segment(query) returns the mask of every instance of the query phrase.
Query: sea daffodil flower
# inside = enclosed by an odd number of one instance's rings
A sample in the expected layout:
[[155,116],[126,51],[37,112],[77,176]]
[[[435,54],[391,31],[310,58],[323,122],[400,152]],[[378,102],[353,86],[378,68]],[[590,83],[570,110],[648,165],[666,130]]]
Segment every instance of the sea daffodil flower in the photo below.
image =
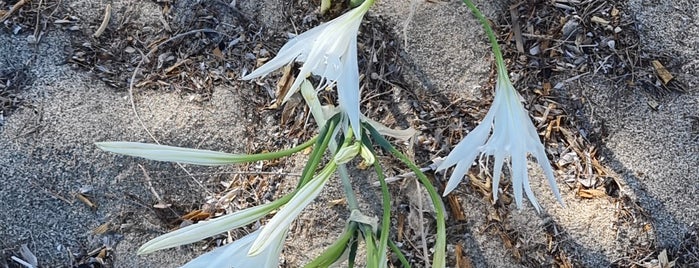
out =
[[244,267],[267,268],[275,268],[279,266],[279,258],[286,235],[287,230],[283,230],[284,235],[280,236],[268,247],[258,255],[250,256],[247,253],[254,242],[260,234],[262,229],[258,230],[228,244],[215,249],[194,259],[182,266],[182,268],[195,268],[214,267],[233,268]]
[[542,168],[556,197],[562,203],[561,197],[556,184],[552,169],[534,126],[530,120],[526,111],[520,101],[521,97],[515,90],[506,74],[500,74],[497,81],[495,99],[490,109],[481,123],[461,141],[457,145],[438,168],[438,170],[443,170],[456,164],[456,166],[445,188],[444,196],[454,189],[468,170],[475,159],[480,154],[490,155],[494,156],[493,199],[497,201],[498,185],[505,158],[510,157],[512,166],[511,171],[515,200],[518,207],[522,206],[522,194],[523,190],[538,212],[540,208],[529,184],[527,166],[527,154],[531,153],[537,160]]
[[358,7],[330,21],[309,30],[295,37],[283,46],[274,58],[241,79],[247,80],[263,76],[293,61],[303,62],[299,74],[285,96],[281,96],[284,103],[296,92],[307,76],[316,75],[322,77],[317,89],[322,89],[335,83],[337,87],[339,105],[347,116],[356,138],[361,138],[360,132],[359,87],[359,79],[357,59],[357,33],[364,15],[373,4],[375,0],[366,0]]
[[450,193],[458,184],[466,173],[477,156],[481,154],[494,156],[494,171],[492,191],[494,200],[497,200],[498,186],[505,159],[509,157],[511,161],[511,168],[512,184],[515,200],[518,208],[522,208],[523,191],[537,211],[541,209],[529,184],[527,165],[527,154],[531,153],[543,169],[545,175],[558,201],[563,204],[553,173],[544,149],[535,128],[521,102],[521,97],[514,88],[508,76],[502,54],[494,34],[488,22],[471,1],[464,0],[467,5],[482,24],[491,42],[491,46],[496,58],[497,75],[495,98],[491,107],[482,122],[459,143],[436,170],[443,170],[452,166],[456,166],[445,188],[444,195]]

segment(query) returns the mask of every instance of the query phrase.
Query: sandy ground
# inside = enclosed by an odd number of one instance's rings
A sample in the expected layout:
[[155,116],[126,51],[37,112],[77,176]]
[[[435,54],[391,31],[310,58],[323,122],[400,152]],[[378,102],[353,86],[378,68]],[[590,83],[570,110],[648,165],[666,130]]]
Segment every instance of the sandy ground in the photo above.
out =
[[[20,244],[27,244],[43,267],[71,267],[86,253],[104,245],[113,246],[113,267],[176,267],[204,251],[204,243],[137,257],[134,252],[140,244],[168,230],[173,219],[199,207],[222,191],[220,182],[241,180],[240,171],[268,171],[299,174],[304,156],[285,161],[280,167],[256,166],[212,168],[186,167],[194,179],[176,165],[111,155],[95,149],[94,142],[108,140],[152,141],[135,118],[126,90],[109,87],[92,73],[66,63],[80,34],[50,26],[38,46],[27,43],[31,31],[12,32],[4,28],[0,34],[0,69],[23,69],[29,79],[26,87],[18,93],[24,101],[21,107],[0,120],[0,213],[0,267],[17,267],[8,257],[18,254]],[[693,250],[682,248],[696,239],[698,212],[695,200],[699,195],[699,90],[699,13],[695,12],[698,1],[630,1],[624,11],[636,24],[624,30],[639,32],[641,49],[649,54],[671,54],[677,61],[669,70],[686,85],[686,92],[655,95],[626,88],[598,73],[587,74],[556,89],[556,97],[591,142],[598,147],[601,162],[621,187],[622,198],[580,199],[576,194],[577,189],[558,179],[567,208],[559,207],[533,165],[531,181],[545,212],[537,215],[529,205],[519,212],[512,204],[499,232],[492,229],[493,206],[471,187],[461,186],[456,192],[467,217],[449,228],[450,266],[455,266],[453,250],[459,244],[473,267],[504,267],[529,266],[533,263],[556,263],[562,257],[577,266],[600,267],[618,264],[657,262],[659,252],[665,249],[676,258]],[[370,14],[393,30],[389,33],[401,47],[401,74],[409,91],[434,93],[451,100],[483,98],[491,64],[491,53],[479,25],[461,2],[379,1]],[[209,99],[201,102],[199,95],[180,91],[136,90],[135,103],[146,127],[164,144],[237,152],[254,152],[270,148],[258,148],[259,141],[274,140],[288,146],[302,140],[285,141],[279,129],[279,111],[262,109],[258,96],[267,94],[249,83],[235,81],[212,87]],[[342,197],[335,182],[294,226],[283,255],[284,267],[298,267],[319,253],[342,229],[346,213],[342,207],[328,207],[328,201]],[[293,13],[293,7],[308,8],[308,3],[292,5],[284,1],[269,0],[256,2],[238,1],[239,11],[281,39],[295,28],[277,12]],[[235,202],[255,204],[289,190],[295,182],[293,176],[268,176],[273,182],[256,189],[265,195],[241,196]],[[99,2],[77,1],[64,6],[68,13],[80,15],[83,28],[94,30],[101,20],[103,5]],[[139,10],[138,23],[149,26],[159,25],[160,6],[150,1],[134,6],[114,2],[115,19],[132,10]],[[507,17],[506,2],[477,3],[490,18]],[[411,200],[410,182],[392,186],[398,200]],[[365,209],[371,213],[375,196],[369,191],[362,194]],[[182,16],[193,2],[177,1],[174,11]],[[98,206],[93,209],[75,197],[82,191]],[[552,78],[552,85],[569,79],[572,75],[560,74]],[[157,210],[151,206],[161,201],[172,205],[172,209]],[[94,229],[108,223],[108,232],[95,235]],[[366,183],[366,174],[356,171],[359,184]],[[413,126],[418,119],[408,115],[404,120]],[[429,157],[446,156],[442,150]],[[184,23],[171,23],[175,31]],[[236,72],[242,72],[245,67],[238,65]],[[420,264],[420,255],[411,259]]]

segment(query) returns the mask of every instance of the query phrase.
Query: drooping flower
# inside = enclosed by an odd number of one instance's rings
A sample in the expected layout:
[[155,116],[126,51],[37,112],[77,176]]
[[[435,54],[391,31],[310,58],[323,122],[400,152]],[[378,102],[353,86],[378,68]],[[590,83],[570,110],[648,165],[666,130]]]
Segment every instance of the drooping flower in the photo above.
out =
[[307,76],[316,75],[322,77],[317,89],[321,89],[336,84],[338,92],[338,100],[340,108],[345,112],[356,137],[360,138],[359,79],[357,59],[357,33],[364,15],[373,4],[375,0],[367,0],[358,7],[328,22],[324,23],[293,38],[281,48],[276,57],[241,79],[247,80],[263,76],[289,63],[295,61],[303,63],[298,76],[285,96],[281,96],[285,103],[298,89]]
[[521,209],[523,191],[537,211],[541,210],[529,184],[527,165],[527,154],[531,153],[543,169],[545,175],[557,199],[563,204],[553,173],[544,149],[535,128],[521,102],[521,98],[511,83],[502,64],[498,70],[498,79],[496,83],[495,99],[490,109],[481,123],[461,141],[457,145],[438,168],[438,170],[443,170],[452,166],[456,166],[445,188],[444,196],[455,188],[469,169],[477,156],[481,154],[494,156],[493,199],[497,201],[498,186],[505,159],[509,157],[511,161],[511,172],[514,194],[517,207]]
[[250,267],[259,268],[277,268],[279,265],[279,258],[287,232],[287,230],[282,230],[282,235],[273,241],[270,241],[271,245],[258,254],[253,256],[247,255],[250,248],[262,231],[262,226],[260,229],[226,245],[215,249],[194,259],[182,266],[182,268],[202,268],[211,267],[234,268]]

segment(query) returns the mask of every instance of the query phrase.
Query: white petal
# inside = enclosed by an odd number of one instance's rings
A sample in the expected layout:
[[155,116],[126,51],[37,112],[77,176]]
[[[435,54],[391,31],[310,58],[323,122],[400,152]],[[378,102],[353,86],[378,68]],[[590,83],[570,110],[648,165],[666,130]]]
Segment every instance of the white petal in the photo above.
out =
[[493,177],[491,190],[493,194],[493,201],[497,201],[497,196],[499,189],[499,183],[505,158],[505,153],[504,151],[502,152],[496,152],[494,155],[495,160],[494,167],[494,173]]
[[443,196],[447,195],[456,188],[461,181],[463,177],[469,169],[473,160],[473,159],[470,161],[462,161],[457,164],[448,181],[444,191]]
[[494,113],[492,113],[492,108],[486,116],[483,121],[460,142],[457,145],[441,164],[437,169],[438,172],[454,165],[458,162],[463,161],[473,162],[475,158],[480,152],[479,148],[485,143],[490,133]]
[[533,152],[533,154],[537,160],[537,161],[542,168],[547,179],[550,187],[552,190],[559,203],[565,207],[565,203],[562,198],[557,185],[553,172],[552,168],[549,162],[544,150],[543,145],[541,145],[538,149]]
[[522,189],[524,183],[528,184],[528,180],[527,165],[526,167],[527,160],[526,155],[520,152],[516,151],[511,154],[512,168],[511,172],[512,174],[512,185],[516,203],[517,207],[520,208],[522,207],[523,192]]
[[327,24],[321,24],[291,39],[282,47],[274,58],[242,78],[244,80],[248,80],[263,76],[288,64],[295,60],[303,62],[311,49],[318,36],[327,26]]
[[361,139],[360,111],[359,106],[359,100],[360,96],[359,87],[359,79],[357,63],[357,55],[356,36],[352,40],[346,55],[342,73],[337,82],[338,100],[340,108],[347,115],[356,139]]
[[276,241],[274,246],[271,246],[261,254],[254,256],[248,256],[247,253],[254,240],[259,236],[261,229],[258,230],[228,244],[200,256],[182,266],[182,268],[203,268],[214,267],[237,268],[249,267],[262,268],[277,268],[279,264],[279,257],[283,244],[283,239]]
[[541,212],[541,208],[532,190],[529,182],[527,181],[523,183],[524,190],[526,194],[528,199],[529,199],[531,204],[533,205],[537,212]]

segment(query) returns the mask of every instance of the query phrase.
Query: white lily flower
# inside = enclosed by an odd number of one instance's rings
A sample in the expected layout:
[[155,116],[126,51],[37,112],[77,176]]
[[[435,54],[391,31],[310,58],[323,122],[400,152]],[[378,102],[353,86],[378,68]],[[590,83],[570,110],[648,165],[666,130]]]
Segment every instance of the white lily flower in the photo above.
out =
[[321,81],[317,89],[322,89],[335,83],[337,84],[339,105],[348,117],[356,138],[361,138],[360,132],[359,87],[359,79],[357,59],[357,33],[364,15],[373,4],[375,0],[366,0],[358,7],[328,22],[322,24],[299,35],[292,39],[280,49],[277,56],[242,79],[247,80],[263,76],[293,61],[303,62],[300,72],[286,95],[282,96],[285,103],[297,90],[306,77],[313,74],[321,76]]
[[137,254],[145,254],[164,249],[195,242],[205,238],[225,232],[235,228],[241,227],[251,223],[265,216],[280,205],[277,203],[273,202],[245,209],[234,213],[210,220],[199,222],[162,235],[147,242],[140,247]]
[[295,193],[289,202],[281,208],[279,212],[273,216],[267,224],[262,230],[260,234],[251,247],[248,253],[251,257],[262,253],[272,244],[285,234],[291,223],[301,212],[301,211],[317,197],[336,169],[337,166],[332,160],[323,170],[302,187],[299,191]]
[[277,268],[279,265],[279,258],[287,232],[288,231],[284,230],[284,235],[280,236],[277,240],[273,241],[273,245],[269,246],[259,254],[254,256],[249,256],[247,253],[254,242],[260,234],[262,228],[239,239],[200,256],[182,266],[182,268],[200,268],[211,267],[234,268],[254,267],[255,268]]
[[[490,109],[481,123],[461,141],[447,157],[437,170],[443,170],[452,166],[457,165],[445,188],[444,196],[450,193],[458,184],[469,169],[476,157],[480,154],[490,155],[494,156],[493,199],[497,201],[498,186],[504,161],[508,156],[511,160],[511,173],[515,199],[518,209],[522,206],[523,189],[535,209],[540,212],[540,207],[533,193],[528,181],[527,154],[531,153],[543,169],[545,175],[557,199],[563,204],[554,176],[543,146],[534,126],[531,121],[520,100],[521,98],[512,85],[503,66],[498,66],[498,78],[496,86],[495,99]],[[491,126],[493,131],[490,136]]]

